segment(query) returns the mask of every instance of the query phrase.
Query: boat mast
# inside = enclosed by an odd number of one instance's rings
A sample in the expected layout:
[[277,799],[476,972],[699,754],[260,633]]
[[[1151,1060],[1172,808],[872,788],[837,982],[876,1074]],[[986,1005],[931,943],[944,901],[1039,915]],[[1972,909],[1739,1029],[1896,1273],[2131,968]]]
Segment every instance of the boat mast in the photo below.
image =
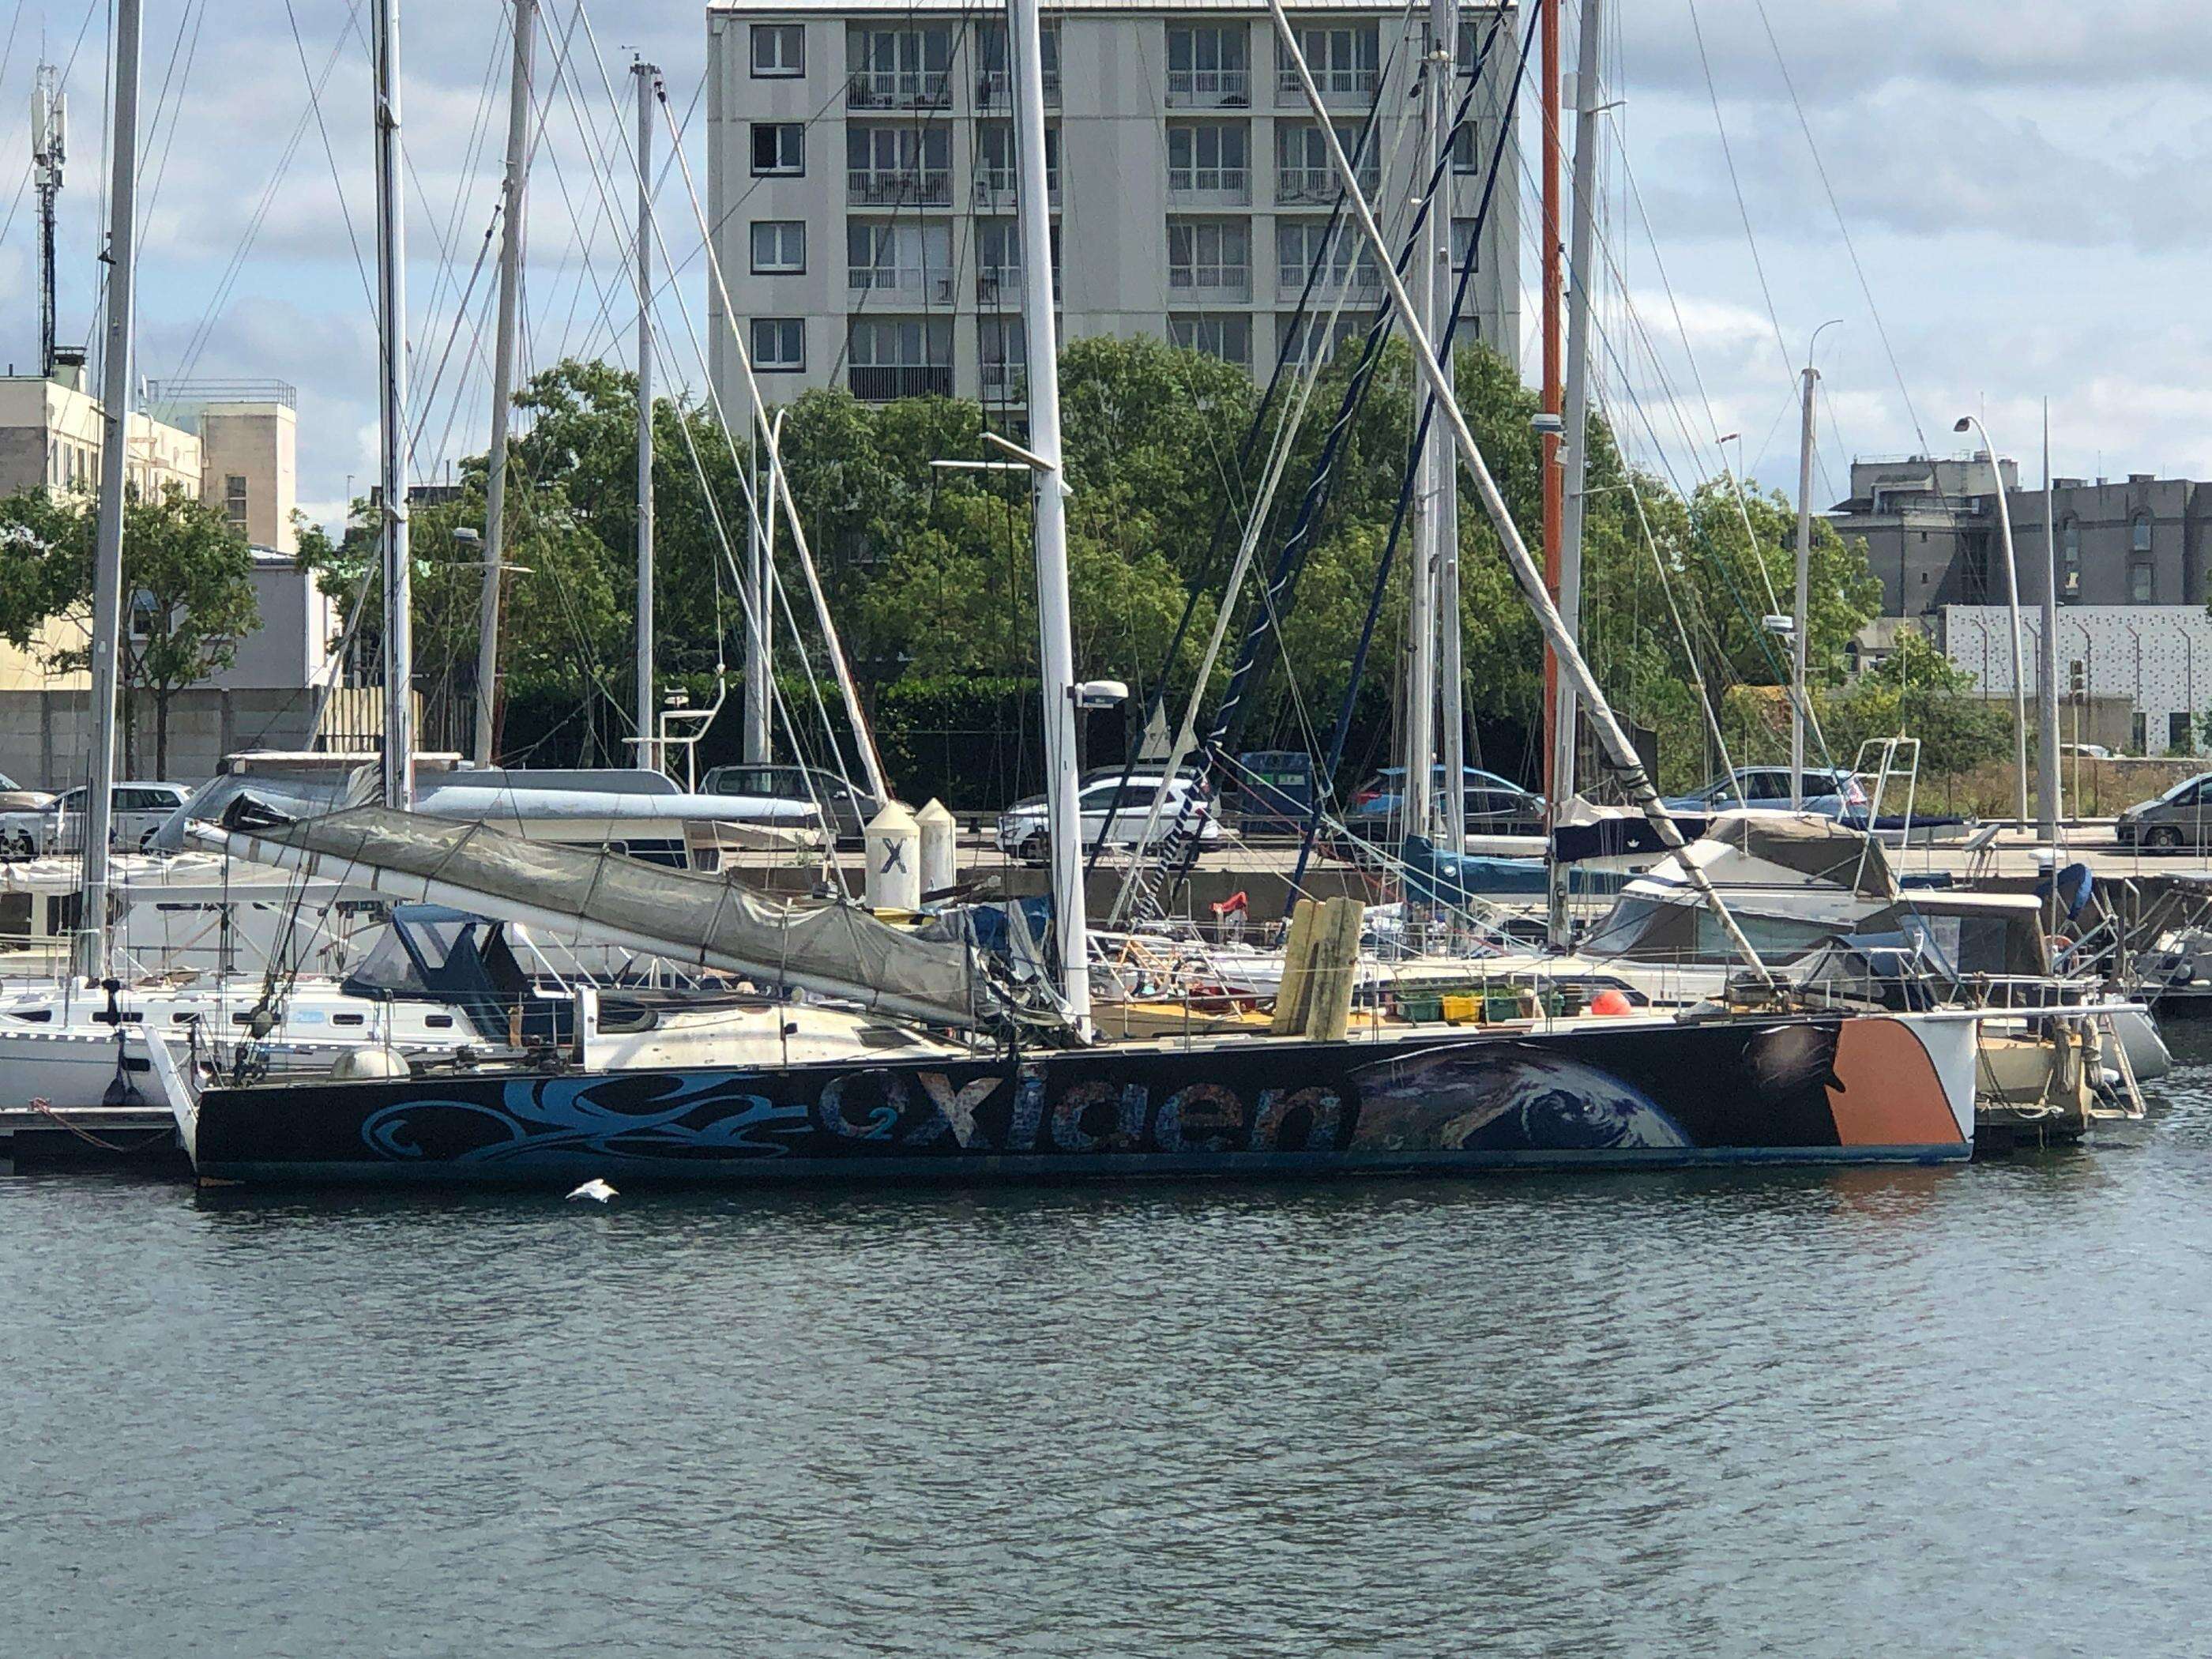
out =
[[[1589,327],[1595,276],[1594,242],[1600,48],[1604,0],[1583,0],[1575,88],[1577,118],[1564,424],[1566,456],[1559,592],[1560,612],[1570,634],[1579,640],[1588,459]],[[1578,699],[1571,682],[1559,683],[1552,713],[1552,781],[1547,796],[1564,806],[1577,792]],[[1566,866],[1547,859],[1547,939],[1553,948],[1565,950],[1571,942]]]
[[1072,1022],[1086,1039],[1091,1033],[1087,924],[1076,760],[1074,667],[1066,543],[1066,494],[1061,459],[1039,0],[1008,0],[1008,22],[1015,90],[1017,186],[1035,526],[1035,545],[1053,901],[1064,997]]
[[[1562,294],[1560,14],[1563,0],[1538,0],[1541,8],[1540,83],[1541,115],[1540,125],[1542,269],[1541,499],[1544,586],[1555,608],[1560,601],[1565,490],[1561,456],[1564,398],[1561,324]],[[1556,746],[1546,732],[1544,784],[1547,826],[1558,823],[1563,806],[1555,765]],[[1555,716],[1560,677],[1558,653],[1547,644],[1544,659],[1543,709],[1547,726]]]
[[[1403,775],[1401,836],[1431,836],[1434,828],[1432,781],[1436,750],[1434,721],[1437,688],[1438,542],[1436,522],[1438,465],[1435,446],[1425,438],[1416,459],[1413,500],[1403,732]],[[1433,338],[1437,331],[1434,283],[1430,278],[1433,246],[1429,235],[1437,221],[1434,199],[1419,241],[1413,293],[1423,325]],[[1421,118],[1425,141],[1417,154],[1433,156],[1437,140],[1437,102],[1432,84],[1424,84]],[[1416,425],[1430,394],[1416,375],[1411,390]],[[1422,68],[1425,83],[1435,81],[1434,40]],[[1338,234],[1352,234],[1347,226]]]
[[[1446,438],[1431,416],[1425,458],[1433,470],[1431,523],[1437,560],[1435,607],[1438,629],[1436,666],[1440,699],[1441,757],[1444,781],[1443,823],[1447,846],[1455,858],[1466,853],[1465,726],[1456,471]],[[1432,339],[1446,340],[1456,291],[1452,234],[1454,186],[1447,155],[1453,137],[1451,116],[1455,83],[1454,61],[1459,28],[1459,0],[1431,0],[1430,143],[1424,160],[1437,179],[1427,221]],[[1449,379],[1452,371],[1449,344],[1442,344],[1443,367]]]
[[[750,764],[766,764],[770,759],[769,684],[772,669],[772,613],[768,599],[773,574],[770,551],[774,514],[756,510],[747,514],[748,590],[740,599],[750,611],[744,633],[743,734],[743,757]],[[760,501],[759,438],[757,428],[749,428],[749,500],[757,503]]]
[[382,795],[385,805],[404,811],[412,807],[412,729],[411,559],[405,466],[404,404],[406,370],[404,196],[400,147],[401,108],[398,76],[398,0],[378,0],[371,20],[375,77],[377,247],[380,368],[380,461],[386,696]]
[[[1555,603],[1486,461],[1390,256],[1391,252],[1352,167],[1280,0],[1267,0],[1285,62],[1293,70],[1339,176],[1345,180],[1344,195],[1371,251],[1394,310],[1403,319],[1417,369],[1428,381],[1450,429],[1455,448],[1498,538],[1510,569],[1564,676],[1571,678],[1588,710],[1591,725],[1624,788],[1670,851],[1686,845],[1680,828],[1664,805],[1574,640],[1567,634]],[[1777,981],[1697,860],[1684,860],[1684,878],[1714,915],[1739,957],[1771,988]]]
[[94,620],[89,647],[91,681],[91,750],[86,795],[82,884],[76,967],[88,980],[106,978],[109,964],[108,896],[123,563],[132,379],[132,303],[135,271],[135,201],[141,44],[141,0],[118,0],[116,16],[112,152],[103,368],[102,443],[94,551]]
[[1800,460],[1792,625],[1790,799],[1793,810],[1802,810],[1808,701],[1808,647],[1811,503],[1814,457],[1817,371],[1809,362],[1802,370]]
[[636,720],[639,766],[657,770],[660,758],[655,738],[653,570],[653,433],[651,272],[652,208],[650,158],[653,105],[659,76],[656,66],[637,60],[632,71],[637,81],[637,212],[636,283],[638,295],[636,471],[637,476]]
[[493,764],[505,532],[504,515],[509,416],[512,399],[528,168],[532,47],[538,0],[514,0],[509,119],[503,189],[502,226],[483,549],[484,560],[475,704],[474,759],[481,767]]
[[2039,714],[2040,727],[2039,744],[2039,812],[2042,841],[2055,851],[2062,813],[2059,762],[2057,624],[2057,552],[2055,516],[2055,491],[2051,478],[2048,399],[2045,399],[2043,455],[2045,483],[2045,538],[2044,584],[2040,605],[2041,636],[2039,647]]

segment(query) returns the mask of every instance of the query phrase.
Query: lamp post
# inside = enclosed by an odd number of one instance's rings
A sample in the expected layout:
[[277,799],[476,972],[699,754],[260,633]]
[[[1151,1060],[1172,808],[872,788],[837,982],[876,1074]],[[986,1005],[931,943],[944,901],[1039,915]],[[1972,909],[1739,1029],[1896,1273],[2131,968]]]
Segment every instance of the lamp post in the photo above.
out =
[[2012,685],[2015,710],[2015,740],[2017,781],[2017,822],[2024,829],[2028,822],[2025,673],[2016,567],[2010,519],[2001,465],[1984,428],[1976,416],[1962,416],[1954,425],[1955,433],[1978,434],[1992,470],[2004,557],[2008,605],[2010,624]]

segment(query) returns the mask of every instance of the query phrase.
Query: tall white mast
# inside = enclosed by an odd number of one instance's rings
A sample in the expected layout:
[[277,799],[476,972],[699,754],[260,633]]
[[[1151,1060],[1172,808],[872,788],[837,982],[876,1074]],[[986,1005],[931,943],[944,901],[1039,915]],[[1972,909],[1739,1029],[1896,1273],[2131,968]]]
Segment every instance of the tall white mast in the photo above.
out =
[[1790,795],[1792,808],[1802,808],[1808,690],[1808,686],[1809,565],[1818,371],[1808,362],[1802,372],[1800,465],[1792,624]]
[[503,192],[502,231],[483,547],[484,568],[480,616],[473,755],[480,766],[492,763],[505,538],[504,514],[508,434],[525,228],[533,36],[538,0],[514,0],[509,119]]
[[[1600,47],[1604,0],[1583,0],[1575,88],[1577,121],[1573,171],[1564,422],[1565,443],[1559,609],[1567,629],[1579,642],[1588,457],[1589,329],[1595,275],[1594,241]],[[1571,678],[1559,677],[1552,725],[1553,821],[1577,789],[1579,698]],[[1567,867],[1555,860],[1547,862],[1547,939],[1554,948],[1565,949],[1571,940],[1567,904]]]
[[377,246],[380,370],[380,453],[386,697],[383,759],[384,804],[403,811],[412,807],[412,727],[411,562],[405,461],[406,319],[404,270],[404,204],[400,146],[401,112],[398,74],[398,0],[379,0],[372,16],[375,82]]
[[1063,994],[1073,1022],[1086,1038],[1091,1030],[1087,921],[1078,793],[1074,669],[1066,539],[1066,486],[1062,471],[1039,0],[1008,0],[1009,38],[1014,72],[1018,203],[1035,519],[1035,544],[1052,883]]
[[637,82],[637,289],[639,309],[637,335],[637,481],[636,713],[639,765],[658,769],[654,672],[653,454],[653,451],[652,372],[653,343],[651,243],[653,232],[650,157],[653,103],[659,81],[658,67],[641,61],[632,64]]
[[[1465,853],[1465,726],[1456,467],[1439,422],[1431,418],[1425,454],[1433,472],[1431,523],[1437,563],[1435,601],[1440,744],[1444,781],[1443,821],[1447,848],[1455,855]],[[1452,234],[1453,182],[1447,158],[1455,88],[1454,61],[1459,24],[1458,0],[1431,0],[1430,120],[1431,142],[1423,158],[1429,167],[1443,167],[1431,203],[1425,234],[1433,337],[1441,341],[1452,313],[1456,288]],[[1438,345],[1446,374],[1452,369],[1449,350]]]
[[[750,611],[744,632],[743,737],[743,755],[748,764],[765,764],[771,759],[770,679],[772,670],[772,611],[771,607],[773,512],[755,511],[748,514],[747,592],[740,598]],[[759,435],[757,428],[749,431],[750,500],[760,501]]]
[[2046,846],[2056,848],[2061,811],[2061,785],[2059,761],[2057,623],[2057,539],[2055,520],[2055,489],[2051,480],[2048,402],[2044,411],[2044,461],[2045,540],[2039,649],[2039,811],[2041,836]]
[[132,366],[132,310],[135,270],[135,196],[141,44],[140,0],[118,0],[114,55],[113,119],[103,369],[102,444],[95,542],[94,619],[89,647],[91,681],[91,754],[86,800],[83,876],[76,969],[88,979],[105,978],[108,967],[109,844],[117,719],[117,695]]

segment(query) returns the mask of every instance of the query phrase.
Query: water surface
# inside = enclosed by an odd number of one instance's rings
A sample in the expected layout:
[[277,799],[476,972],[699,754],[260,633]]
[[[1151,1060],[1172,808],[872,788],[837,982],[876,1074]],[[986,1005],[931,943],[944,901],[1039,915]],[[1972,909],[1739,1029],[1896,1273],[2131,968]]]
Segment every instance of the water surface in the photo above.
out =
[[0,1179],[1,1642],[10,1654],[2189,1654],[2212,1651],[2203,1380],[2212,1373],[2212,1034],[2175,1033],[2189,1060],[2144,1126],[2103,1131],[2093,1148],[1943,1170],[1699,1173],[1249,1188],[1166,1186],[823,1196],[626,1194],[608,1208],[513,1195],[253,1197],[95,1176]]

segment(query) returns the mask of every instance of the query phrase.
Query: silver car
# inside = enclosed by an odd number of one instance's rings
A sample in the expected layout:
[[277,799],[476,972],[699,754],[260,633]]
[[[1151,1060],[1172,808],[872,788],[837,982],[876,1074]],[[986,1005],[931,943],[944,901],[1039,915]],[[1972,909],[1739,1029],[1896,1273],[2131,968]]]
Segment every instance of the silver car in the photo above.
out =
[[2131,806],[2118,815],[2115,825],[2116,837],[2122,846],[2135,846],[2148,851],[2177,850],[2185,847],[2202,847],[2208,844],[2208,823],[2212,821],[2212,772],[2186,779],[2155,799]]

